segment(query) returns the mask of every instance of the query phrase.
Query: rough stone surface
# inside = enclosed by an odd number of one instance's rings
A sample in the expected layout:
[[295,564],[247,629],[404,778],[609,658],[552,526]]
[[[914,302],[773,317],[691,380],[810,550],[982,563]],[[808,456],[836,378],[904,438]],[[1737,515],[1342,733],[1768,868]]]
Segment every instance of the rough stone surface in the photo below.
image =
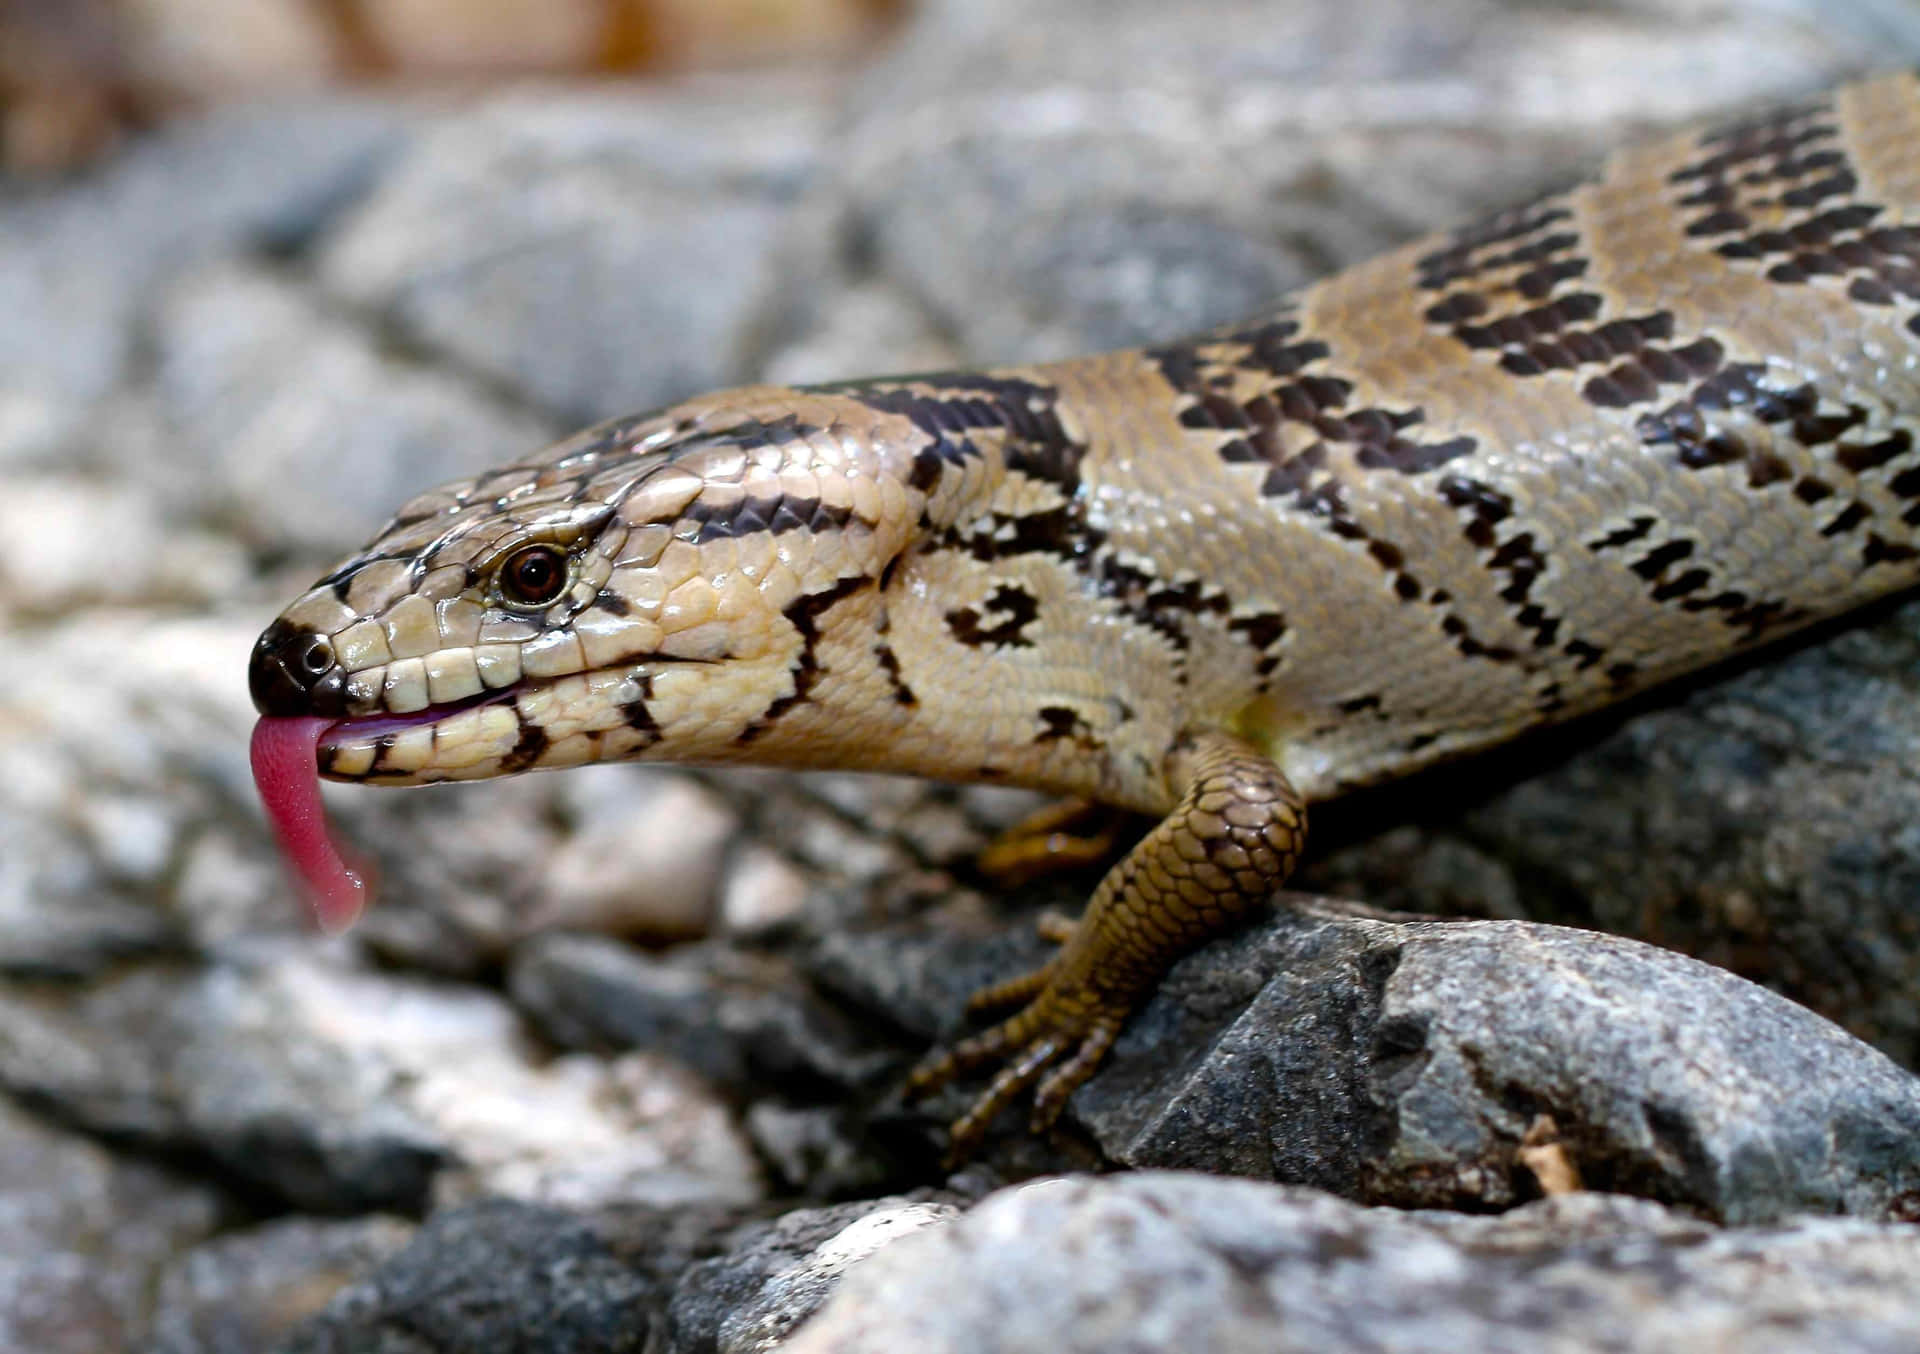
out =
[[[180,513],[222,511],[264,539],[324,552],[375,529],[406,499],[441,482],[478,473],[554,438],[558,426],[530,416],[466,377],[399,357],[365,324],[330,311],[308,290],[258,264],[221,263],[187,274],[161,300],[154,339],[159,405],[171,455],[132,467],[137,481]],[[342,486],[317,503],[288,492],[288,485],[325,481]]]
[[232,1205],[222,1192],[138,1160],[117,1159],[100,1145],[24,1114],[6,1100],[0,1100],[0,1350],[37,1354],[90,1354],[127,1347],[147,1326],[156,1274],[175,1254],[202,1241],[224,1220]]
[[[1107,1159],[1137,1167],[1186,1167],[1312,1185],[1368,1201],[1419,1207],[1503,1208],[1539,1195],[1540,1186],[1517,1155],[1530,1128],[1547,1115],[1586,1185],[1679,1203],[1718,1221],[1759,1222],[1815,1211],[1920,1221],[1920,1078],[1807,1009],[1714,967],[1637,942],[1528,923],[1375,921],[1332,903],[1300,898],[1268,922],[1183,960],[1115,1044],[1106,1069],[1069,1104]],[[950,1015],[984,974],[1017,972],[1043,957],[1038,941],[1011,949],[1002,937],[960,946],[932,931],[908,937],[881,932],[827,942],[815,962],[822,983],[908,1029],[951,1037]],[[1014,1154],[1031,1150],[1012,1114],[999,1141]],[[934,1107],[957,1114],[975,1088],[961,1087]]]
[[741,100],[736,82],[720,80],[680,94],[556,94],[506,100],[423,139],[322,253],[322,274],[330,290],[382,316],[418,341],[525,393],[539,405],[578,423],[625,413],[744,378],[746,334],[772,283],[785,218],[817,163],[829,88],[811,83],[771,82],[755,99]]
[[1428,1207],[1507,1207],[1540,1191],[1517,1155],[1537,1117],[1547,1114],[1586,1186],[1680,1203],[1720,1222],[1763,1222],[1813,1211],[1920,1220],[1920,1078],[1800,1006],[1715,968],[1636,942],[1522,923],[1396,923],[1314,915],[1311,909],[1193,958],[1122,1041],[1113,1074],[1081,1098],[1080,1110],[1108,1155],[1132,1165],[1193,1167],[1310,1183],[1375,1202]]
[[1920,1342],[1920,1313],[1909,1284],[1920,1258],[1920,1227],[1881,1229],[1849,1221],[1807,1220],[1774,1230],[1722,1232],[1639,1201],[1590,1194],[1543,1202],[1499,1218],[1368,1210],[1320,1194],[1190,1175],[1158,1174],[1045,1181],[993,1196],[959,1220],[902,1239],[853,1272],[820,1314],[785,1347],[794,1354],[854,1354],[905,1349],[993,1354],[1024,1350],[1205,1349],[1231,1354],[1350,1349],[1531,1354],[1607,1350],[1737,1349],[1765,1354],[1822,1349],[1892,1353]]
[[586,1354],[637,1354],[645,1348],[653,1288],[646,1275],[625,1261],[600,1229],[572,1214],[552,1208],[495,1200],[447,1211],[434,1218],[405,1249],[365,1278],[337,1294],[320,1315],[303,1324],[276,1347],[280,1354],[415,1354],[419,1351],[487,1350],[507,1354],[561,1349]]
[[959,1209],[951,1202],[893,1197],[817,1209],[797,1209],[773,1221],[745,1225],[731,1238],[724,1254],[690,1267],[674,1289],[661,1328],[661,1348],[673,1351],[748,1351],[776,1348],[825,1301],[845,1274],[892,1241],[958,1216]]
[[717,947],[689,947],[657,958],[607,939],[559,934],[533,939],[517,953],[508,984],[516,1002],[556,1044],[577,1049],[655,1049],[692,1068],[713,1083],[741,1095],[772,1082],[798,1093],[841,1093],[873,1082],[892,1065],[884,1053],[875,1053],[845,1017],[819,1001],[786,964]]
[[302,956],[186,972],[150,967],[78,994],[52,989],[0,997],[0,1084],[94,1130],[173,1152],[199,1155],[223,1173],[316,1213],[423,1208],[433,1195],[456,1199],[487,1191],[582,1205],[604,1199],[751,1198],[757,1191],[753,1164],[719,1108],[678,1070],[642,1055],[609,1063],[583,1057],[538,1062],[509,1008],[487,993],[343,969]]
[[[50,1247],[0,1255],[0,1349],[265,1347],[303,1318],[297,1349],[775,1348],[805,1316],[897,1211],[959,1200],[890,1197],[939,1182],[940,1125],[960,1102],[902,1106],[899,1071],[956,1022],[965,990],[1044,958],[1031,913],[1084,901],[1090,876],[991,891],[968,862],[1032,797],[880,779],[615,767],[418,794],[332,793],[340,829],[376,865],[383,899],[349,939],[309,939],[247,782],[245,652],[264,620],[418,486],[522,451],[569,424],[735,380],[805,380],[1061,353],[1224,321],[1333,265],[1565,179],[1606,143],[1920,57],[1920,17],[1894,0],[1349,0],[1345,3],[925,0],[891,51],[863,69],[615,89],[527,88],[405,103],[371,95],[246,106],[174,125],[68,182],[0,189],[0,1084],[57,1122],[1,1123],[0,1215]],[[1910,1215],[1920,1041],[1917,617],[1909,606],[1634,710],[1315,814],[1310,891],[1515,923],[1454,929],[1334,910],[1280,918],[1194,956],[1045,1141],[1007,1121],[957,1191],[1072,1165],[1184,1163],[1320,1183],[1362,1200],[1502,1209],[1576,1180],[1668,1200],[1703,1221],[1592,1198],[1524,1207],[1505,1224],[1362,1213],[1326,1198],[1232,1185],[1191,1236],[1268,1235],[1274,1200],[1330,1221],[1319,1269],[1358,1286],[1375,1346],[1442,1329],[1467,1346],[1564,1348],[1577,1304],[1612,1315],[1621,1349],[1765,1342],[1725,1276],[1764,1273],[1780,1327],[1832,1351],[1911,1347],[1910,1231],[1893,1222],[1762,1225],[1800,1210]],[[1185,1347],[1155,1313],[1236,1314],[1179,1247],[1128,1278],[1138,1348]],[[1834,1017],[1894,1062],[1722,971],[1539,922],[1575,922],[1679,948]],[[957,1263],[936,1316],[956,1341],[993,1284]],[[1411,1236],[1455,1287],[1402,1285],[1390,1251]],[[1100,1275],[1067,1273],[1043,1298],[1104,1313]],[[377,1273],[309,1317],[363,1263]],[[993,1314],[1013,1332],[1018,1285]]]
[[1920,671],[1920,605],[1894,607],[1868,628],[1846,631],[1702,690],[1665,697],[1630,720],[1609,719],[1463,770],[1471,794],[1421,797],[1418,783],[1387,798],[1410,806],[1413,825],[1390,851],[1361,843],[1332,855],[1303,881],[1390,906],[1482,912],[1484,899],[1512,899],[1509,914],[1635,933],[1773,984],[1873,1041],[1910,1066],[1920,1063],[1920,907],[1920,780],[1914,772],[1920,737],[1915,674]]
[[141,312],[154,287],[185,261],[239,248],[294,249],[311,240],[368,182],[405,136],[407,118],[399,107],[367,100],[320,99],[232,109],[156,137],[98,175],[65,192],[8,194],[0,210],[0,415],[0,464],[61,459],[92,441],[94,408],[127,373]]
[[296,1217],[228,1232],[192,1249],[166,1268],[156,1291],[149,1354],[255,1354],[269,1348],[297,1324],[316,1314],[339,1288],[400,1250],[412,1237],[415,1227],[399,1218],[377,1215],[345,1220],[320,1220]]

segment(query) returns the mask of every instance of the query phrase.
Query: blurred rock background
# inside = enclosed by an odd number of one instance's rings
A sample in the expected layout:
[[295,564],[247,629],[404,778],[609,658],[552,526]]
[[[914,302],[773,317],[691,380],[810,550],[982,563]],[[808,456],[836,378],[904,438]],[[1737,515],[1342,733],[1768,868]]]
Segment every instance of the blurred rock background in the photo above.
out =
[[[934,1123],[891,1098],[901,1068],[954,1018],[966,985],[1034,957],[1033,910],[1085,897],[1084,878],[989,899],[967,862],[1029,800],[909,782],[613,767],[422,793],[333,792],[339,825],[380,866],[383,900],[349,938],[314,938],[281,876],[247,779],[245,654],[272,612],[416,489],[482,468],[590,421],[722,385],[1063,355],[1230,321],[1324,271],[1572,177],[1612,143],[1920,58],[1920,7],[1903,0],[1202,0],[930,0],[908,9],[856,0],[5,0],[0,23],[0,1073],[0,1351],[703,1349],[1085,1347],[1219,1319],[1219,1348],[1577,1349],[1597,1329],[1626,1347],[1897,1349],[1920,1343],[1920,1053],[1919,612],[1895,607],[1774,661],[1317,816],[1309,888],[1478,922],[1414,927],[1315,905],[1185,964],[1051,1142],[1006,1131],[972,1172],[940,1172]],[[1150,1177],[975,1199],[1024,1174],[1111,1163],[1230,1170],[1295,1186]],[[1520,1140],[1624,1194],[1548,1198]],[[1673,954],[1538,923],[1601,927],[1708,959],[1771,992]],[[1080,1300],[1130,1314],[1116,1332],[1069,1316]],[[833,1290],[888,1241],[920,1232],[845,1292]],[[929,1282],[967,1301],[889,1300]]]
[[217,103],[353,84],[409,87],[465,85],[471,88],[513,76],[599,78],[784,61],[851,57],[869,49],[902,11],[902,0],[5,0],[0,5],[0,156],[14,173],[47,173],[73,167],[110,146],[127,131]]

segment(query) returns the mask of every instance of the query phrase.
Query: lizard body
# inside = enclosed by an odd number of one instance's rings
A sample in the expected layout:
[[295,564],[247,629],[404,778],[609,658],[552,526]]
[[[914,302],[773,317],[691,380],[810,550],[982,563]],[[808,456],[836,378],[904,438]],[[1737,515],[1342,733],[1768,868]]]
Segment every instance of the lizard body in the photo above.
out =
[[954,1134],[963,1149],[1010,1098],[1037,1080],[1036,1122],[1053,1117],[1172,958],[1256,906],[1284,880],[1301,848],[1307,804],[1571,717],[1916,581],[1920,557],[1920,81],[1905,73],[1849,86],[1805,105],[1624,152],[1588,183],[1397,251],[1305,289],[1267,317],[1180,343],[1048,364],[717,394],[600,426],[518,464],[425,495],[282,614],[257,646],[250,677],[264,721],[308,720],[318,772],[336,779],[410,785],[623,758],[855,768],[1024,785],[1160,816],[1161,824],[1112,870],[1054,961],[981,997],[1016,1014],[920,1070],[922,1087],[996,1061],[1007,1064]]

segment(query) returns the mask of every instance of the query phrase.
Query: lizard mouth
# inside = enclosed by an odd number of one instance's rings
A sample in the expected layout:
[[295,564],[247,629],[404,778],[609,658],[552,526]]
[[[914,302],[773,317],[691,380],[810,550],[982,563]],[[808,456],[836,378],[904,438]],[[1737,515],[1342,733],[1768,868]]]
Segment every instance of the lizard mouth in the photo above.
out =
[[317,749],[325,752],[352,743],[391,736],[412,729],[436,724],[463,711],[512,700],[521,688],[517,685],[481,693],[460,700],[430,705],[418,711],[404,714],[375,714],[334,719],[319,735]]
[[410,729],[434,725],[464,711],[513,699],[519,687],[511,687],[405,714],[381,714],[344,718],[298,715],[265,715],[257,721],[250,743],[251,768],[267,820],[298,883],[326,932],[344,931],[362,912],[370,895],[369,870],[341,847],[328,822],[320,791],[321,761],[343,748],[390,739]]

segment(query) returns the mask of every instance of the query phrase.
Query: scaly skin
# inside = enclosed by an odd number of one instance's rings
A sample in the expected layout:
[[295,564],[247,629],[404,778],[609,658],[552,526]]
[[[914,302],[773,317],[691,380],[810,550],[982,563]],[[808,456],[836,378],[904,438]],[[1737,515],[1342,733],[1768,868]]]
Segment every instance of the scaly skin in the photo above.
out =
[[[1849,87],[1811,105],[1622,154],[1592,183],[1388,255],[1307,289],[1266,319],[1179,344],[1050,364],[795,389],[745,388],[602,426],[529,460],[415,499],[372,544],[295,602],[260,640],[251,677],[263,714],[340,716],[320,745],[320,771],[335,779],[409,785],[616,759],[856,768],[1025,785],[1160,816],[1163,822],[1114,869],[1051,965],[984,995],[1025,1004],[1001,1027],[923,1065],[919,1087],[1004,1059],[1006,1068],[954,1133],[963,1151],[1012,1095],[1039,1080],[1036,1122],[1053,1117],[1175,955],[1232,923],[1284,881],[1301,846],[1305,804],[1569,717],[1915,581],[1920,553],[1920,83],[1905,73]],[[565,590],[536,606],[526,579]]]

